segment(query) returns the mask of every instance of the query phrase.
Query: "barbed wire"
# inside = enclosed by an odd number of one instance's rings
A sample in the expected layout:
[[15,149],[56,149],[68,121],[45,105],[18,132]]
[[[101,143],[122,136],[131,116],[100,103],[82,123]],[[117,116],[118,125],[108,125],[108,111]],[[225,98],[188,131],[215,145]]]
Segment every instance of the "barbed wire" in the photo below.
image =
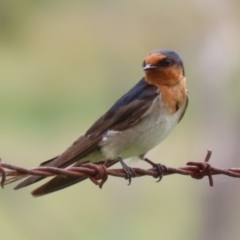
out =
[[[0,158],[0,175],[1,179],[0,184],[3,189],[6,184],[12,183],[21,179],[32,175],[45,177],[58,176],[66,176],[85,177],[90,179],[90,180],[101,188],[108,178],[108,176],[127,178],[126,172],[122,169],[109,169],[103,164],[94,164],[88,163],[84,164],[79,167],[71,167],[64,169],[53,167],[46,167],[42,166],[34,168],[28,169],[16,166],[6,163],[2,162]],[[162,175],[166,176],[174,174],[186,175],[196,179],[201,179],[207,176],[209,180],[209,185],[213,187],[213,175],[226,175],[230,177],[240,178],[240,168],[235,168],[221,169],[210,165],[209,162],[212,153],[209,149],[203,162],[189,162],[183,167],[176,168],[164,166]],[[135,177],[151,176],[156,178],[159,177],[159,171],[155,168],[151,168],[146,170],[139,168],[132,168]]]

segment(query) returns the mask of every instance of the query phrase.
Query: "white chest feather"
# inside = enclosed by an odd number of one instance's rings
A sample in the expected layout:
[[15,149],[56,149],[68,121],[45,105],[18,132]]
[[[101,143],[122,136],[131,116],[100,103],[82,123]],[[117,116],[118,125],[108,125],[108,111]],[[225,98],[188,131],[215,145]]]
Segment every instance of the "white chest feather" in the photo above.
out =
[[146,153],[157,145],[166,138],[173,129],[177,123],[183,111],[184,107],[180,108],[176,113],[170,113],[166,111],[163,105],[162,101],[159,96],[153,103],[149,110],[145,114],[139,122],[130,128],[123,131],[113,131],[109,130],[104,136],[100,144],[102,153],[105,157],[113,159],[120,155],[123,158],[127,158],[141,155]]

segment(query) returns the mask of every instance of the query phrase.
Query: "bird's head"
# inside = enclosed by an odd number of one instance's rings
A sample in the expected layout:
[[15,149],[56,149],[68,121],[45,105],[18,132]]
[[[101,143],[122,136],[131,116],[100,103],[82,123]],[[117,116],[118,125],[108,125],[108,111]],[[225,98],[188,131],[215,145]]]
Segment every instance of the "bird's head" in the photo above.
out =
[[145,59],[143,63],[143,69],[145,72],[145,77],[146,81],[150,84],[157,85],[161,85],[172,86],[177,84],[183,79],[185,79],[185,74],[184,69],[183,62],[180,57],[176,52],[167,50],[157,50],[152,52],[145,58]]

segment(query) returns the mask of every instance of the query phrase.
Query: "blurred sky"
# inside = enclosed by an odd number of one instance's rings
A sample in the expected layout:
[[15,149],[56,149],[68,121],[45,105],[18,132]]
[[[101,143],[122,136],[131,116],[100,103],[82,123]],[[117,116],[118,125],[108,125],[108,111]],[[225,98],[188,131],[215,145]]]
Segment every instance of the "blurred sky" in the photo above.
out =
[[[240,161],[240,106],[240,27],[240,2],[232,0],[210,0],[118,1],[34,0],[1,0],[0,6],[0,157],[6,162],[25,167],[32,167],[62,152],[78,137],[123,94],[143,76],[141,65],[145,56],[154,49],[162,48],[176,50],[184,60],[190,96],[190,105],[184,118],[167,140],[150,152],[147,156],[154,161],[175,167],[182,166],[189,161],[202,161],[208,148],[213,150],[212,164],[219,167],[240,167]],[[161,183],[156,184],[155,179],[146,177],[133,180],[131,187],[122,179],[110,178],[101,191],[89,181],[41,198],[34,198],[30,195],[31,187],[16,192],[12,189],[15,185],[10,185],[0,192],[0,215],[1,239],[21,240],[30,239],[87,239],[100,240],[104,239],[173,240],[211,240],[240,239],[239,222],[240,181],[222,176],[214,177],[215,186],[210,188],[206,179],[197,181],[181,176],[163,177]],[[143,163],[135,162],[131,166],[150,167]]]

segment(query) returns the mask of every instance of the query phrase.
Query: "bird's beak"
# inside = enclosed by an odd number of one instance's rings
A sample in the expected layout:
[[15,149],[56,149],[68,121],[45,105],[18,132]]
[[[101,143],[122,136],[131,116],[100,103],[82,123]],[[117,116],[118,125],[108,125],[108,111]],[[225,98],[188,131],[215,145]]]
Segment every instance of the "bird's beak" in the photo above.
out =
[[144,71],[154,69],[158,68],[157,67],[150,64],[146,64],[144,68],[143,69]]

